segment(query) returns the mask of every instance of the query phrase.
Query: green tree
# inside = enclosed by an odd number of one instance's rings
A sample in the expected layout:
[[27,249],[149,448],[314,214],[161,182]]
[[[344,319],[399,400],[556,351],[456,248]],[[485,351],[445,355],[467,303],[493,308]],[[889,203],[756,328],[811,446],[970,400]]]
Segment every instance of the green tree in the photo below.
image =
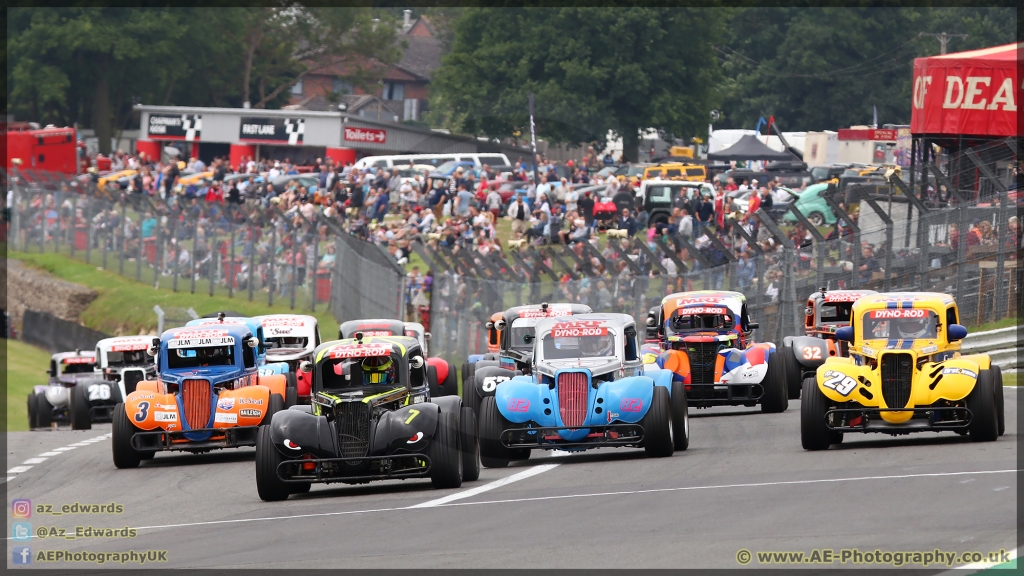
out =
[[453,26],[454,38],[452,49],[432,78],[432,108],[434,119],[454,130],[500,137],[529,132],[528,94],[536,94],[536,124],[538,133],[556,142],[604,142],[609,131],[623,138],[626,158],[637,159],[640,130],[653,127],[682,138],[706,133],[709,111],[717,100],[718,65],[712,46],[724,32],[724,11],[715,9],[601,8],[465,8]]

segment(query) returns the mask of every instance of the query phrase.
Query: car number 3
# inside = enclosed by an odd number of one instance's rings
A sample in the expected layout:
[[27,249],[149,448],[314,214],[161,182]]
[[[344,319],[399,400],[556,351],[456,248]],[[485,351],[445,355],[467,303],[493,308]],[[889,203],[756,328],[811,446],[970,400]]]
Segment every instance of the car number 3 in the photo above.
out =
[[804,360],[820,360],[822,357],[820,348],[808,346],[809,347],[803,347],[802,351],[802,355]]
[[823,386],[833,389],[844,396],[848,395],[857,387],[857,381],[853,378],[844,374],[830,371],[825,374],[826,378],[822,383]]
[[146,420],[150,406],[150,402],[145,401],[138,403],[138,407],[139,411],[134,415],[135,422],[142,422]]
[[111,394],[109,385],[95,384],[87,387],[88,394],[88,398],[90,401],[101,400],[106,400],[110,399]]
[[501,376],[492,376],[484,378],[482,385],[482,390],[485,392],[492,392],[496,390],[497,385],[501,383],[510,379],[509,377]]

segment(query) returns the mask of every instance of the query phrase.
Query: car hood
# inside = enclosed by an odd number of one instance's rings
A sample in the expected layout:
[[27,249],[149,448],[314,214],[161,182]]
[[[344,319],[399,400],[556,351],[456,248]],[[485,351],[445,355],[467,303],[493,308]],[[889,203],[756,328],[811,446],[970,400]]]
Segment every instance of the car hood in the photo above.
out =
[[210,381],[215,384],[227,380],[237,378],[242,375],[242,370],[234,366],[218,366],[216,367],[210,367],[190,369],[182,369],[174,371],[165,371],[160,374],[160,380],[170,382],[180,382],[187,379],[205,379]]

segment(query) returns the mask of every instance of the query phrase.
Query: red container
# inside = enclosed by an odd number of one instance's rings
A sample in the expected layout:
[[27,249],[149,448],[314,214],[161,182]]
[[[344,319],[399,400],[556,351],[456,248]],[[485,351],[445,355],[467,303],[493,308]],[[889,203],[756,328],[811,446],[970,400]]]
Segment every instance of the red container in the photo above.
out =
[[80,251],[85,251],[88,247],[88,232],[86,227],[76,227],[74,235],[74,242],[75,250]]
[[[144,238],[143,241],[146,260],[151,264],[155,265],[156,261],[156,240],[154,236],[149,238]],[[76,235],[76,243],[77,241],[77,233]]]
[[318,302],[326,302],[330,300],[331,286],[331,279],[329,273],[318,273],[316,280],[316,297]]
[[238,260],[233,261],[229,259],[224,261],[225,271],[226,278],[229,278],[232,284],[232,288],[238,288],[238,284],[237,277],[241,270],[241,262]]

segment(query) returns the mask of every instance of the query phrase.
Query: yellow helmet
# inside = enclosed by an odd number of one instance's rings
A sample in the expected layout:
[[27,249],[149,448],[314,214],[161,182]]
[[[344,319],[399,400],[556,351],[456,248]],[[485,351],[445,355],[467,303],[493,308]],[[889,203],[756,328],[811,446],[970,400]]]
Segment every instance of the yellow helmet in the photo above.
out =
[[363,379],[364,385],[389,385],[395,382],[395,368],[394,363],[389,356],[374,356],[363,359],[361,366],[363,373]]

